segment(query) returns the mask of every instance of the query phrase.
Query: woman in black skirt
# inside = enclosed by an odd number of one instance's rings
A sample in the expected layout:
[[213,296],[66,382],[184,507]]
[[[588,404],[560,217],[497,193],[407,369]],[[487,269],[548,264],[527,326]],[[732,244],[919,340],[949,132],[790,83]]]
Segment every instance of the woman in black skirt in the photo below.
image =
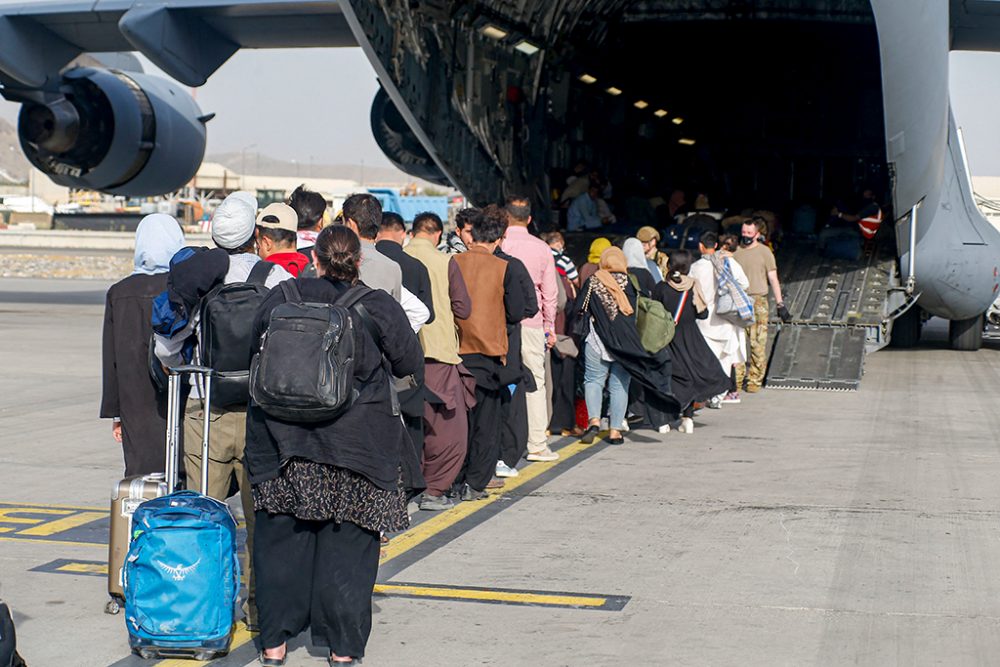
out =
[[[393,404],[387,367],[399,378],[417,372],[424,355],[401,307],[385,292],[375,289],[359,299],[378,331],[378,341],[351,311],[355,332],[354,400],[348,411],[333,421],[300,423],[277,420],[252,403],[248,411],[246,461],[252,486],[257,523],[253,557],[263,665],[284,665],[288,641],[310,626],[314,644],[328,648],[330,665],[356,664],[363,655],[371,629],[371,597],[378,569],[381,533],[408,528],[406,497],[400,478],[401,451],[409,438]],[[314,249],[319,277],[295,279],[303,302],[331,303],[359,281],[360,247],[357,235],[345,226],[332,226],[321,231]],[[272,310],[286,300],[282,290],[274,288],[256,315],[256,335],[264,335]]]
[[[693,433],[694,403],[707,401],[712,397],[728,390],[730,382],[704,338],[695,320],[708,317],[706,305],[695,280],[688,275],[692,261],[691,251],[679,250],[670,254],[667,279],[657,285],[652,296],[663,303],[668,312],[672,313],[676,324],[675,335],[669,346],[671,356],[673,361],[672,376],[673,393],[683,408],[679,429],[683,433]],[[657,425],[662,432],[667,430],[664,425]]]

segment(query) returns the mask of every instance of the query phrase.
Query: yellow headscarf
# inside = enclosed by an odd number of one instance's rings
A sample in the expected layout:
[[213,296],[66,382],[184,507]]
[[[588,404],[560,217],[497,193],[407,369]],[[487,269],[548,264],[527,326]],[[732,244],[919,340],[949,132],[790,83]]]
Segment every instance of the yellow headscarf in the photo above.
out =
[[612,245],[609,239],[603,237],[599,237],[592,242],[589,249],[588,262],[595,265],[599,265],[602,253]]

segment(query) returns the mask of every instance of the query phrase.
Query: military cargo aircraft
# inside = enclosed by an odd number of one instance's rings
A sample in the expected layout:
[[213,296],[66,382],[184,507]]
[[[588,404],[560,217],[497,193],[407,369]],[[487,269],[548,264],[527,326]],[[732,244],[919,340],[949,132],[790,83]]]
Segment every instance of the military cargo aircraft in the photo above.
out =
[[[827,356],[851,358],[889,342],[912,344],[919,338],[920,312],[950,319],[952,347],[975,350],[981,345],[984,315],[1000,290],[1000,235],[979,212],[973,200],[965,153],[948,98],[949,50],[995,50],[1000,43],[1000,10],[989,0],[602,0],[430,0],[252,1],[190,0],[62,0],[0,3],[0,95],[23,104],[18,129],[27,159],[59,184],[129,195],[146,195],[177,189],[189,181],[203,158],[208,118],[182,86],[200,86],[239,48],[308,47],[361,47],[382,83],[371,110],[372,131],[382,150],[400,169],[423,179],[457,186],[476,204],[497,200],[507,188],[531,192],[537,202],[549,202],[551,171],[581,158],[603,164],[616,180],[681,169],[723,184],[730,196],[752,194],[759,202],[842,196],[863,181],[883,183],[896,250],[889,267],[877,260],[845,270],[799,267],[817,284],[793,296],[801,337],[825,329],[813,342]],[[176,81],[145,75],[130,52],[140,52]]]

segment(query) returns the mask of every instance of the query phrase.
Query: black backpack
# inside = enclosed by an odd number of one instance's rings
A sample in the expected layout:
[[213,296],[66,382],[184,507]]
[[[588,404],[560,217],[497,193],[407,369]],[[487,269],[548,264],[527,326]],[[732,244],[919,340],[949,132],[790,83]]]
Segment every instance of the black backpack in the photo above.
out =
[[362,285],[350,288],[333,303],[304,303],[295,280],[280,283],[286,302],[272,309],[268,328],[261,340],[260,350],[252,362],[250,393],[254,402],[269,415],[278,419],[296,422],[316,422],[334,419],[348,410],[356,397],[354,386],[356,348],[354,314],[374,338],[377,346],[379,338],[370,317],[359,300],[373,290]]
[[246,282],[225,284],[216,287],[203,297],[200,306],[200,326],[199,345],[200,363],[215,370],[212,381],[211,405],[218,408],[246,405],[249,399],[249,368],[254,346],[253,331],[256,312],[270,291],[265,286],[265,282],[274,264],[260,260],[253,267]]

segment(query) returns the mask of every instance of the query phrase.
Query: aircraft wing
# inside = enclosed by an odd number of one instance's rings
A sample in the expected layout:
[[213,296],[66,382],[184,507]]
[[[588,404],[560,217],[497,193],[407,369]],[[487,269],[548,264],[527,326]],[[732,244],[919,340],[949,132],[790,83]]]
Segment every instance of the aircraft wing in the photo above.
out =
[[1000,51],[1000,0],[951,0],[950,7],[951,50],[982,51]]
[[169,75],[187,86],[199,86],[239,48],[318,47],[337,47],[358,45],[336,1],[244,0],[240,2],[209,0],[57,0],[0,2],[0,80],[7,86],[36,88],[44,86],[52,74],[84,52],[139,51]]

